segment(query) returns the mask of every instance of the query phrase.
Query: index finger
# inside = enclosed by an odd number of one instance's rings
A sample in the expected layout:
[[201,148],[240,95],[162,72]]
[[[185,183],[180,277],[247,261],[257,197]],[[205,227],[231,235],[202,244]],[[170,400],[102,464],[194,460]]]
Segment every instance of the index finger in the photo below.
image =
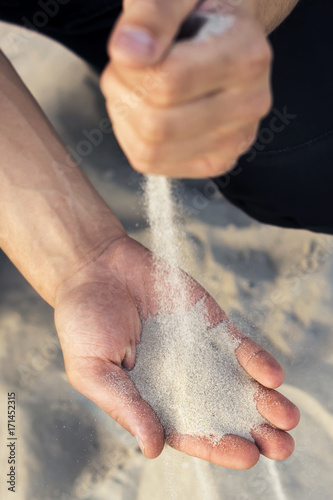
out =
[[186,40],[171,47],[165,58],[152,66],[138,67],[119,65],[116,59],[112,61],[112,67],[119,80],[135,94],[137,90],[152,105],[159,107],[169,107],[192,101],[230,88],[239,89],[247,88],[260,77],[266,74],[268,79],[271,56],[270,47],[255,23],[249,21],[245,14],[238,17],[234,24],[230,24],[230,17],[216,16],[221,18],[221,26],[225,25],[225,30],[221,30],[220,35],[201,40]]
[[257,343],[245,335],[229,320],[224,312],[212,297],[207,295],[205,303],[207,318],[211,327],[213,327],[222,322],[227,322],[229,332],[232,337],[239,342],[235,349],[235,353],[240,364],[245,371],[254,379],[267,388],[274,389],[280,386],[284,380],[284,372],[281,366],[275,358]]

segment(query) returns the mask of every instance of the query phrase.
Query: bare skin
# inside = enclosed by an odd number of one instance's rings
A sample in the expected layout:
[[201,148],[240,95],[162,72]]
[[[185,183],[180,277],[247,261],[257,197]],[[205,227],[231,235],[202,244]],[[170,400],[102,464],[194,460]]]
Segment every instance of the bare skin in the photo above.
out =
[[[272,55],[266,34],[285,18],[296,4],[298,0],[280,0],[276,2],[261,0],[205,0],[196,12],[212,13],[216,16],[226,15],[233,18],[233,23],[226,32],[209,37],[199,42],[194,39],[174,43],[174,38],[184,20],[197,4],[197,0],[151,0],[151,9],[146,9],[146,0],[125,0],[124,11],[111,37],[108,48],[110,61],[102,76],[101,87],[106,99],[108,111],[118,140],[134,168],[143,173],[150,173],[176,177],[211,177],[224,174],[234,166],[237,160],[255,141],[260,120],[267,114],[271,106],[270,74]],[[159,83],[152,89],[145,85],[148,67],[154,68]],[[130,30],[140,33],[146,44],[140,52],[138,41],[130,43],[128,36]],[[120,103],[127,104],[126,110]]]
[[[67,153],[53,129],[7,60],[0,53],[0,101],[1,107],[0,130],[0,155],[2,160],[0,170],[0,246],[34,288],[55,310],[56,325],[63,351],[67,376],[74,387],[92,400],[131,433],[139,438],[146,458],[154,458],[162,451],[165,441],[163,430],[152,410],[140,397],[121,367],[131,368],[135,360],[135,347],[140,338],[141,322],[149,314],[157,314],[156,297],[153,289],[151,253],[128,237],[120,223]],[[276,428],[258,429],[253,433],[256,444],[235,436],[227,436],[216,448],[207,441],[188,436],[173,435],[169,439],[170,445],[187,453],[227,467],[246,468],[253,466],[261,453],[278,461],[287,457],[293,452],[293,440],[287,432],[299,422],[299,410],[275,390],[283,381],[283,369],[270,355],[240,332],[230,323],[231,334],[239,336],[242,341],[237,351],[239,362],[246,371],[262,385],[262,396],[257,403],[259,411]],[[222,310],[196,282],[191,281],[191,299],[193,303],[206,295],[212,324],[227,318]],[[188,286],[189,278],[183,278]]]
[[[131,381],[121,367],[131,369],[135,363],[136,346],[140,339],[141,321],[157,313],[159,300],[154,289],[151,254],[146,248],[126,236],[117,240],[95,261],[60,287],[57,294],[55,306],[56,325],[63,351],[68,378],[74,387],[93,401],[130,432],[139,437],[144,454],[149,458],[157,457],[162,450],[165,442],[163,430],[152,410],[140,397]],[[223,466],[238,468],[249,468],[257,462],[260,452],[269,458],[280,460],[288,457],[294,449],[293,439],[286,431],[296,426],[299,420],[299,411],[291,402],[273,389],[283,382],[283,370],[276,360],[259,346],[240,332],[230,322],[230,333],[242,340],[237,350],[237,357],[242,367],[262,385],[257,405],[259,412],[277,428],[268,426],[252,432],[257,444],[236,436],[228,436],[215,446],[208,440],[174,434],[168,438],[169,444],[179,450]],[[184,286],[189,286],[192,305],[205,296],[208,316],[212,325],[227,319],[224,312],[199,284],[184,275]],[[170,310],[176,305],[170,303]],[[130,264],[135,260],[135,267]]]

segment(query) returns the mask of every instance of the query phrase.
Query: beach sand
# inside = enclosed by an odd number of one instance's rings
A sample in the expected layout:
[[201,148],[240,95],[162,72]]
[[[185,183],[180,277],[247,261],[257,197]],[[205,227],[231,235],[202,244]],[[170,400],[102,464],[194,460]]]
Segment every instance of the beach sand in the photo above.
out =
[[[72,389],[65,375],[62,357],[53,322],[53,312],[32,289],[4,255],[0,253],[0,436],[0,497],[5,500],[14,497],[7,490],[5,475],[7,471],[7,393],[14,391],[17,396],[18,468],[16,500],[164,500],[170,499],[273,500],[329,500],[333,490],[332,463],[333,441],[333,337],[332,332],[333,238],[304,231],[286,230],[262,225],[250,219],[218,194],[210,181],[186,181],[180,185],[186,211],[185,226],[186,234],[193,244],[192,274],[213,295],[237,326],[275,355],[285,369],[287,379],[281,391],[298,405],[302,414],[301,424],[292,433],[296,441],[296,450],[292,457],[279,464],[263,459],[250,471],[233,471],[217,467],[168,449],[157,460],[149,461],[142,456],[134,439],[91,402]],[[106,114],[103,98],[98,89],[98,79],[83,62],[58,45],[37,35],[24,39],[12,26],[0,24],[0,44],[58,131],[65,144],[76,150],[78,143],[85,138],[82,131],[97,128]],[[143,214],[141,176],[132,170],[111,134],[105,134],[100,145],[92,148],[91,154],[82,160],[82,168],[134,238],[145,244],[150,241]]]

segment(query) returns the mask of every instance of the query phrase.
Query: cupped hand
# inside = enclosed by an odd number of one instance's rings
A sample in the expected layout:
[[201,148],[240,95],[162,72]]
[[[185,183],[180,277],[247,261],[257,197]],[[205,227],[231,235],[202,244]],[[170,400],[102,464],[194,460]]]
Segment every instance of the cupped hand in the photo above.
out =
[[212,22],[212,35],[196,36],[176,42],[175,38],[184,20],[196,6],[197,0],[128,0],[108,44],[110,60],[101,78],[101,88],[104,94],[108,111],[118,140],[133,167],[140,172],[179,177],[211,177],[223,174],[232,168],[238,159],[251,145],[255,140],[260,119],[269,111],[271,104],[270,75],[271,51],[263,29],[256,20],[250,1],[237,2],[238,6],[232,6],[230,0],[204,1],[196,14],[210,14],[206,27]]
[[[146,457],[155,459],[161,452],[165,443],[163,428],[152,409],[141,397],[124,369],[130,370],[135,364],[136,346],[140,340],[141,322],[150,315],[158,314],[160,301],[154,283],[152,254],[144,247],[125,235],[113,242],[105,252],[78,271],[60,287],[57,294],[55,308],[55,320],[63,352],[67,375],[73,387],[94,402],[133,435],[137,437],[142,450]],[[257,405],[259,412],[271,423],[253,431],[254,443],[237,436],[226,436],[216,445],[205,439],[188,436],[180,436],[176,432],[167,437],[169,444],[179,450],[226,467],[249,468],[257,462],[260,452],[270,458],[278,460],[288,457],[293,451],[293,440],[286,431],[298,424],[299,410],[289,401],[275,390],[283,381],[283,371],[275,359],[258,345],[238,331],[230,322],[230,334],[241,339],[236,353],[240,364],[248,374],[261,384]],[[216,303],[198,283],[184,275],[184,286],[190,284],[191,295],[190,301],[194,304],[205,296],[209,318],[212,325],[228,318]]]

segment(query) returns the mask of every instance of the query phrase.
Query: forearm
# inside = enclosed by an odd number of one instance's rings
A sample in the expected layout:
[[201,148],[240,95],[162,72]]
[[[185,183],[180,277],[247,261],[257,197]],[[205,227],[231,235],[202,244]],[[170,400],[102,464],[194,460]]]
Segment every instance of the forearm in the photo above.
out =
[[95,190],[81,171],[69,157],[67,152],[43,113],[10,64],[0,52],[0,246],[24,276],[44,299],[53,306],[57,288],[69,277],[75,267],[80,267],[98,252],[102,252],[109,241],[125,233],[121,224]]

